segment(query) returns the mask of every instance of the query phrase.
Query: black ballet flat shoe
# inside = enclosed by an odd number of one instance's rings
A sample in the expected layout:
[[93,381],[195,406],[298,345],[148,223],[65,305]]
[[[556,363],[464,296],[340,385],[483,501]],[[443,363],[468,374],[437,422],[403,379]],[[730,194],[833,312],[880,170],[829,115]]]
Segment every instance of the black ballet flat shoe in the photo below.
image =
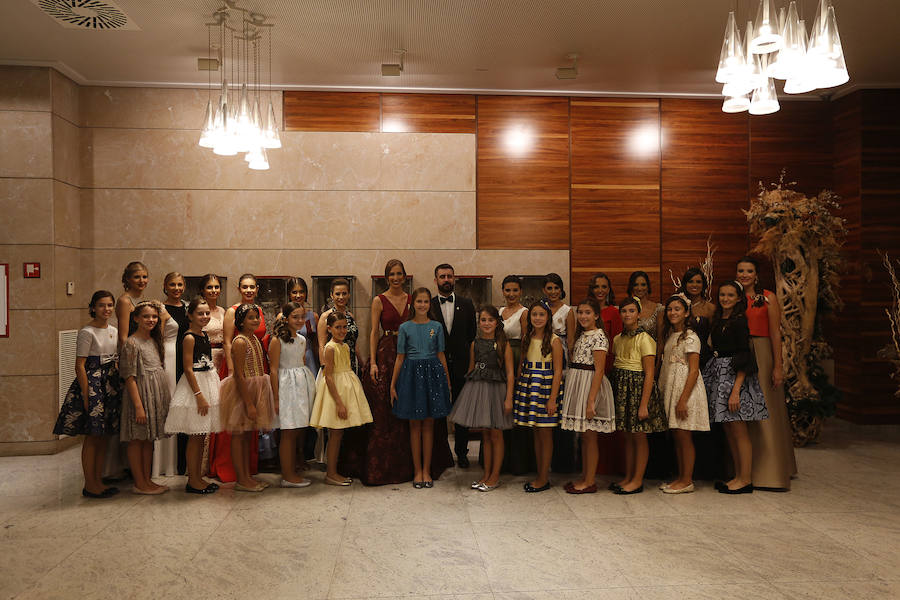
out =
[[621,486],[616,482],[612,482],[608,485],[607,489],[614,492],[619,489],[621,489]]
[[717,490],[721,490],[724,488],[728,489],[727,488],[727,486],[724,481],[719,480],[715,480],[714,483],[714,488]]
[[542,486],[538,487],[534,487],[529,483],[526,484],[525,493],[536,493],[545,491],[550,489],[551,485],[549,481]]
[[207,489],[211,489],[214,491],[219,489],[220,487],[219,485],[215,483],[209,482],[207,488]]
[[434,486],[434,482],[432,479],[431,481],[427,481],[423,482],[423,486],[426,488],[433,488]]
[[106,494],[105,492],[97,494],[97,493],[90,492],[84,488],[82,490],[82,494],[84,497],[98,499],[106,499],[112,496]]
[[617,487],[617,489],[613,490],[613,493],[617,495],[629,495],[638,494],[643,492],[643,485],[631,491],[626,490],[621,487]]
[[119,488],[113,486],[105,489],[102,493],[104,496],[109,497],[113,496],[119,493],[120,492]]
[[752,493],[754,488],[752,484],[749,484],[740,488],[732,489],[727,488],[727,486],[719,489],[719,493],[727,494],[731,495],[740,494]]
[[199,489],[186,484],[184,491],[187,493],[204,495],[213,493],[219,488],[213,488],[211,484],[205,488]]
[[468,458],[465,454],[457,457],[457,466],[463,469],[467,469],[471,466]]
[[412,484],[415,489],[423,489],[425,486],[425,482],[421,481],[413,481]]

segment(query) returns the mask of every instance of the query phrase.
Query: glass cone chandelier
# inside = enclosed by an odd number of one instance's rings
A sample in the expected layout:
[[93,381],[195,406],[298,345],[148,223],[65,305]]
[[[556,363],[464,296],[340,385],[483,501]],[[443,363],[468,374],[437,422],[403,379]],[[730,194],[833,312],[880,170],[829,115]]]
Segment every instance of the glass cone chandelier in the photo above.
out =
[[[208,24],[208,54],[212,54],[211,32],[215,29],[219,37],[218,47],[220,80],[218,87],[219,95],[217,101],[212,100],[212,82],[209,83],[209,96],[199,142],[200,147],[211,148],[214,154],[228,156],[244,153],[244,159],[252,170],[268,170],[269,166],[266,150],[281,148],[280,136],[271,96],[271,37],[273,25],[266,16],[238,7],[235,2],[230,1],[223,4],[213,15],[213,22]],[[264,32],[268,38],[268,93],[261,99],[260,52]],[[260,109],[262,99],[263,107],[268,99],[268,107],[264,114]]]
[[816,89],[826,89],[846,83],[849,79],[832,0],[817,0],[817,8],[812,27],[807,31],[806,21],[802,19],[795,0],[776,10],[775,0],[759,0],[755,22],[748,22],[743,41],[737,28],[735,11],[729,12],[715,81],[723,84],[722,94],[725,98],[722,111],[732,113],[747,110],[752,114],[770,114],[780,109],[773,79],[785,80],[784,92],[790,94],[808,93]]

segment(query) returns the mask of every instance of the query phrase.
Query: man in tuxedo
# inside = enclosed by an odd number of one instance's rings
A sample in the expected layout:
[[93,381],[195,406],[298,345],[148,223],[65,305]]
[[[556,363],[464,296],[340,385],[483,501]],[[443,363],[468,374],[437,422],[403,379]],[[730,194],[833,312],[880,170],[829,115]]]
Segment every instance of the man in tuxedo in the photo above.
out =
[[[445,354],[450,375],[452,399],[454,403],[465,382],[465,375],[469,367],[470,346],[476,335],[475,309],[472,300],[454,294],[455,282],[455,272],[450,264],[440,264],[433,270],[438,294],[432,298],[432,317],[443,325],[445,337]],[[460,468],[468,468],[469,462],[467,455],[469,435],[469,429],[455,424],[455,451],[457,458],[457,463]]]

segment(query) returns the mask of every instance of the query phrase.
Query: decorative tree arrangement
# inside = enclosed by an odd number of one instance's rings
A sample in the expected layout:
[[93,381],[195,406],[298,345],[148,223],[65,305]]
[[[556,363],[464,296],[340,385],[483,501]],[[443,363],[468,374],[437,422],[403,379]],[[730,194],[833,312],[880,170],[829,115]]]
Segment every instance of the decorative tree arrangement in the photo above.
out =
[[831,347],[825,342],[821,327],[823,317],[841,308],[843,304],[838,294],[839,273],[843,263],[840,251],[846,234],[844,220],[834,214],[840,207],[837,195],[825,189],[813,198],[791,189],[796,183],[785,183],[783,170],[780,180],[768,189],[760,182],[760,191],[746,214],[751,234],[760,240],[752,251],[768,257],[774,266],[777,297],[782,309],[782,332],[785,381],[795,445],[802,446],[818,437],[823,419],[833,415],[841,392],[828,383],[821,362],[832,355]]
[[[885,310],[891,326],[891,344],[887,345],[878,352],[879,357],[887,359],[892,363],[894,370],[891,376],[898,384],[898,389],[894,395],[900,398],[900,282],[888,254],[882,253],[882,261],[890,277],[891,282],[892,300],[890,308]],[[900,260],[897,260],[898,265],[900,265]]]

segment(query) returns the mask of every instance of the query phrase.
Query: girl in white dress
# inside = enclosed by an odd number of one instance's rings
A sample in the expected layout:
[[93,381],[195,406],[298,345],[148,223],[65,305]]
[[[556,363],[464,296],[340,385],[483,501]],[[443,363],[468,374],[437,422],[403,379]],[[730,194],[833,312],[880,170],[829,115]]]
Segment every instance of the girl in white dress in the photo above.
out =
[[279,454],[282,476],[281,487],[307,487],[311,481],[297,474],[296,456],[298,446],[302,448],[305,429],[309,426],[310,415],[315,395],[315,378],[305,363],[307,348],[307,339],[300,331],[306,323],[307,311],[303,304],[296,302],[289,302],[282,307],[281,318],[277,320],[268,350],[271,383],[281,428],[281,435],[279,443]]
[[683,293],[669,297],[665,305],[665,324],[662,337],[665,341],[659,383],[670,429],[675,442],[679,474],[675,481],[660,485],[663,492],[670,494],[690,493],[694,491],[692,477],[695,459],[695,450],[692,438],[692,431],[709,431],[709,417],[705,387],[699,371],[700,339],[690,326],[691,320],[690,301]]
[[[166,297],[163,303],[167,314],[164,318],[163,331],[163,341],[165,357],[164,363],[165,371],[169,385],[170,394],[174,396],[177,383],[180,373],[178,362],[181,357],[178,348],[183,330],[176,317],[180,312],[183,318],[185,307],[182,297],[186,286],[183,276],[177,272],[170,272],[165,276],[163,289]],[[152,477],[178,475],[177,468],[178,455],[177,436],[172,436],[154,441],[154,454],[152,468]]]
[[165,427],[166,433],[183,433],[189,435],[186,450],[186,456],[188,480],[185,487],[186,493],[207,494],[215,492],[218,488],[217,484],[206,482],[203,478],[202,460],[205,435],[221,431],[219,400],[219,379],[213,362],[209,336],[202,330],[210,322],[210,307],[204,299],[198,296],[192,300],[187,309],[190,325],[182,341],[183,374],[177,385],[169,411]]

